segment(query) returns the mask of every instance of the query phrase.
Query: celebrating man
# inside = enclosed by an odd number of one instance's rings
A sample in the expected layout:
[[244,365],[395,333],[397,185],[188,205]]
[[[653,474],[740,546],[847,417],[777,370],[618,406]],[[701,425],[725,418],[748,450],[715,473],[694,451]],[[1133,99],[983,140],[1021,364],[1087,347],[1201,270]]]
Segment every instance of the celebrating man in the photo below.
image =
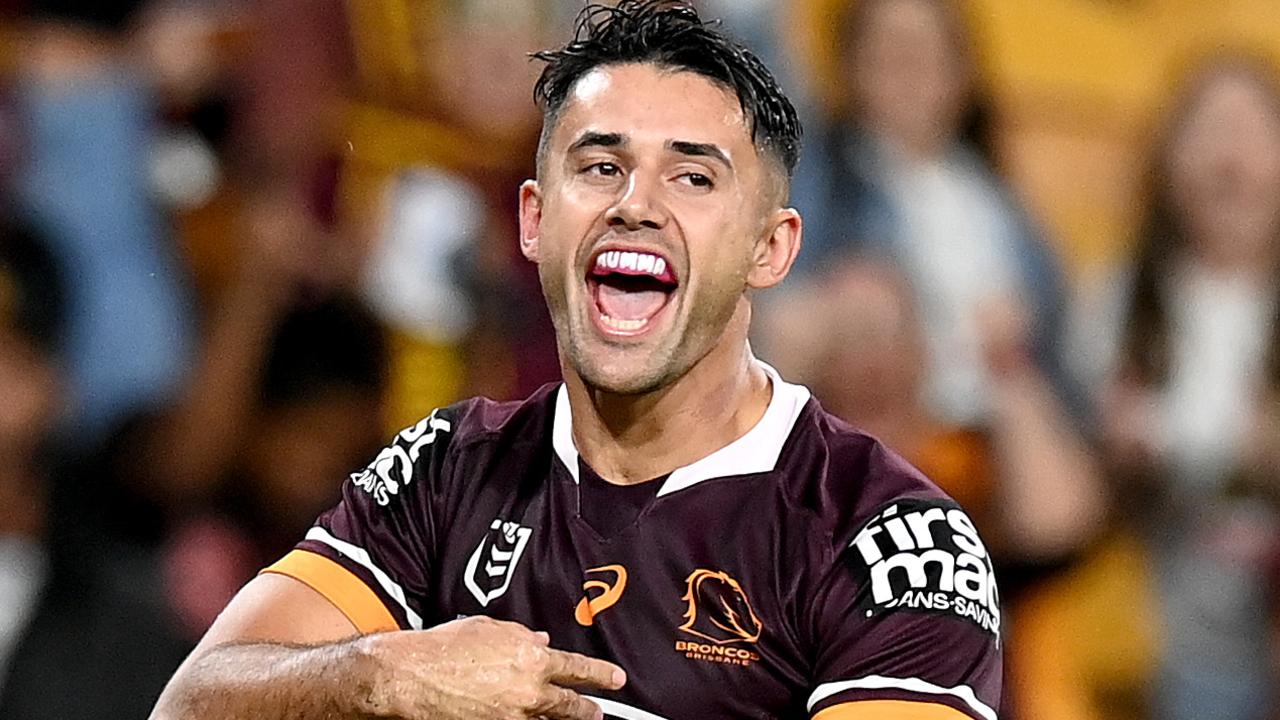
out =
[[537,177],[520,188],[521,249],[539,270],[558,338],[564,381],[515,404],[473,399],[439,410],[401,435],[345,486],[342,503],[321,517],[298,548],[245,587],[170,683],[155,718],[645,718],[813,717],[995,720],[1000,691],[999,606],[990,558],[965,512],[890,451],[823,412],[804,388],[787,383],[752,356],[747,340],[752,291],[781,283],[800,249],[801,218],[785,204],[801,136],[794,109],[757,57],[713,30],[683,3],[622,1],[617,7],[589,6],[568,46],[536,56],[547,63],[536,90],[545,114]]

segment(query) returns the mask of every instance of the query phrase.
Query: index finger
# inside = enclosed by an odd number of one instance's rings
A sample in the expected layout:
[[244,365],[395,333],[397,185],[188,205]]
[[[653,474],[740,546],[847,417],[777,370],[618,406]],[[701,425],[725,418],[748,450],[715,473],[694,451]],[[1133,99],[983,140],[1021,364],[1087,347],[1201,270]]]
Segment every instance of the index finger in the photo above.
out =
[[612,663],[576,653],[551,649],[548,670],[548,678],[552,683],[563,686],[584,686],[605,689],[618,689],[626,683],[626,674],[620,667]]

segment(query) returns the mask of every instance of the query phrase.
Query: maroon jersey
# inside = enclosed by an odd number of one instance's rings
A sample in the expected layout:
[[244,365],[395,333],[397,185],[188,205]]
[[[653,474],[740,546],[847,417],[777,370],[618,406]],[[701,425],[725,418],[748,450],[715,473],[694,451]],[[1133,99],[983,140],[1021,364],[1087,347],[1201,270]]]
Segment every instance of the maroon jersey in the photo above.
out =
[[403,433],[364,470],[351,476],[340,504],[322,516],[296,550],[270,570],[295,576],[329,597],[363,631],[422,628],[469,615],[488,615],[549,632],[553,646],[612,661],[627,670],[628,684],[620,691],[591,693],[610,718],[723,718],[966,718],[995,720],[1001,691],[1000,610],[990,557],[967,515],[932,483],[886,448],[823,411],[803,387],[785,383],[771,371],[774,395],[761,421],[737,442],[649,484],[623,488],[606,484],[577,456],[565,388],[549,385],[521,403],[469,400],[439,411]]

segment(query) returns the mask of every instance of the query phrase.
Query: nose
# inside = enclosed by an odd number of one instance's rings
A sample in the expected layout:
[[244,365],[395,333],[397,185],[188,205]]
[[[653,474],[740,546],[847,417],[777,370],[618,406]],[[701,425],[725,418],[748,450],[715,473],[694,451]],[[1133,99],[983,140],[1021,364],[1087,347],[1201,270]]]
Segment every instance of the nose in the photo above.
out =
[[624,227],[629,230],[654,229],[662,229],[667,221],[667,213],[660,196],[661,190],[658,179],[640,171],[633,171],[628,175],[626,185],[615,203],[608,209],[606,220],[611,228]]

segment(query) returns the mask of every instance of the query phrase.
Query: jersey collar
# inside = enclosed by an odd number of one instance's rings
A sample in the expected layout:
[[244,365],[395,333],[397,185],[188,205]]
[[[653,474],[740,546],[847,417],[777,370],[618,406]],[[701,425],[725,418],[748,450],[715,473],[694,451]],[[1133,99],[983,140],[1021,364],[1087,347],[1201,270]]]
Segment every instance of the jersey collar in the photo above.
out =
[[[689,465],[675,469],[665,481],[657,495],[662,496],[714,478],[770,472],[775,469],[777,461],[797,419],[810,397],[810,391],[803,386],[785,382],[773,367],[759,362],[771,380],[773,391],[770,402],[763,416],[752,429],[738,439]],[[575,482],[579,481],[578,453],[572,437],[572,420],[567,389],[562,383],[557,393],[552,438],[555,454],[571,475]]]

